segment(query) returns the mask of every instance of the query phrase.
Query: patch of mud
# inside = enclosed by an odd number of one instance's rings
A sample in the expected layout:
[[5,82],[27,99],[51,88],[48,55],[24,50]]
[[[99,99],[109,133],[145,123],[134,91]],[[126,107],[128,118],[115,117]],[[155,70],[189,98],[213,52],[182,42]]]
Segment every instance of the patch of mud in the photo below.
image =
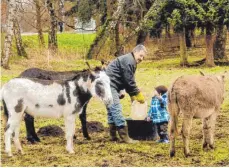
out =
[[53,125],[48,125],[50,126],[45,126],[40,128],[37,133],[39,134],[37,135],[44,136],[53,136],[55,137],[64,136],[64,131],[59,126]]
[[[93,121],[89,121],[91,122],[87,122],[87,129],[89,133],[97,132],[101,132],[105,131],[105,128],[101,122]],[[79,129],[79,132],[82,132],[82,129]]]
[[229,160],[224,160],[219,162],[215,165],[222,167],[229,167]]

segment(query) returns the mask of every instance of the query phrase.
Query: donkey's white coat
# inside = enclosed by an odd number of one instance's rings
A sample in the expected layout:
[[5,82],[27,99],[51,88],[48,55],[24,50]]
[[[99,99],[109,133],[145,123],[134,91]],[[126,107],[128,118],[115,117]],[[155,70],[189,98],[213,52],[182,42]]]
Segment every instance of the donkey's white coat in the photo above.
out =
[[[34,116],[48,117],[57,118],[64,116],[65,122],[65,128],[67,143],[66,148],[69,153],[74,153],[73,146],[73,136],[75,132],[75,120],[76,116],[75,113],[81,113],[83,108],[84,104],[79,109],[75,106],[80,103],[76,101],[81,98],[77,95],[72,94],[76,88],[75,82],[79,85],[77,86],[83,88],[84,91],[87,92],[93,96],[98,97],[106,104],[112,103],[112,96],[110,88],[110,80],[104,71],[100,71],[100,73],[96,75],[96,79],[92,82],[89,76],[85,82],[81,76],[77,81],[72,81],[68,81],[71,103],[68,102],[68,98],[66,95],[66,86],[54,81],[52,84],[46,85],[39,83],[30,79],[22,78],[16,78],[11,80],[2,87],[1,92],[1,98],[5,103],[8,110],[9,116],[7,124],[7,129],[5,133],[5,150],[9,156],[12,156],[11,149],[11,137],[14,132],[14,142],[17,149],[22,152],[22,148],[19,139],[19,134],[20,122],[22,118],[24,111]],[[97,95],[95,87],[98,81],[103,84],[103,88],[105,93],[103,98],[99,96],[101,95]],[[61,104],[57,101],[59,95],[63,95],[63,99],[65,100],[65,103]],[[19,106],[20,112],[16,110],[16,106]]]

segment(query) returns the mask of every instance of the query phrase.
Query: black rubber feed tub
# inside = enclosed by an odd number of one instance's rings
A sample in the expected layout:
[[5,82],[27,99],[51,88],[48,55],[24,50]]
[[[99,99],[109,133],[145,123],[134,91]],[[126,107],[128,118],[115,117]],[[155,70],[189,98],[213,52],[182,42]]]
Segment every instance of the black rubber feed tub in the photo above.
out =
[[152,122],[148,122],[144,120],[133,120],[130,118],[128,118],[126,119],[127,123],[129,136],[133,139],[138,140],[152,140],[156,138],[155,135],[156,137],[156,132],[154,131],[156,131],[154,127]]

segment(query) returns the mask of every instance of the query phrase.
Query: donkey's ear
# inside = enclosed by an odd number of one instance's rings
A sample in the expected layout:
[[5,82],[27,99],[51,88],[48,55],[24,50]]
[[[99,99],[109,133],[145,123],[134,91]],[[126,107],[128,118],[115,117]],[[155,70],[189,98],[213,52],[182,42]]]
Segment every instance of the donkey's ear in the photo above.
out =
[[87,61],[85,62],[88,67],[89,70],[92,76],[94,76],[96,79],[97,77],[96,73],[92,70],[92,69],[89,63]]
[[202,76],[206,76],[205,75],[201,70],[200,73]]
[[103,65],[105,64],[105,60],[103,58],[101,61],[102,66]]
[[90,78],[92,82],[96,79],[99,78],[99,75],[94,72],[95,71],[90,71]]
[[107,61],[103,59],[101,61],[102,66],[102,70],[105,71],[107,67],[110,62],[111,61]]
[[225,80],[226,77],[228,79],[229,72],[226,71],[221,75],[223,80]]
[[92,69],[89,63],[87,61],[85,62],[91,72]]

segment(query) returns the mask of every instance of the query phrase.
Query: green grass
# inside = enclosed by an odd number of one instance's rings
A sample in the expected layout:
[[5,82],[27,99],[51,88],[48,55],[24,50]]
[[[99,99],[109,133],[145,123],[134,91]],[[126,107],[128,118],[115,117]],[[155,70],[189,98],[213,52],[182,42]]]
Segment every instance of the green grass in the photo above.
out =
[[[226,90],[225,95],[225,99],[219,116],[217,120],[215,140],[216,146],[216,150],[206,152],[201,150],[202,134],[202,125],[200,119],[194,119],[190,139],[190,149],[193,156],[185,158],[183,152],[183,145],[181,135],[177,136],[176,147],[176,157],[172,158],[169,157],[169,144],[158,144],[154,141],[141,141],[136,145],[110,142],[107,129],[102,132],[96,132],[90,133],[92,141],[85,141],[82,134],[79,130],[80,126],[80,122],[78,117],[76,123],[76,130],[77,140],[74,142],[75,154],[71,155],[66,152],[65,147],[66,142],[64,137],[41,137],[41,143],[33,145],[27,144],[25,136],[26,135],[24,122],[22,122],[20,138],[25,154],[26,155],[15,154],[15,148],[12,143],[14,157],[10,158],[4,153],[3,135],[4,129],[2,124],[1,131],[1,160],[2,166],[91,166],[146,166],[144,167],[153,166],[224,166],[229,165],[229,106],[229,78],[227,76],[225,86]],[[213,68],[199,67],[185,68],[179,67],[179,58],[168,59],[153,61],[146,61],[139,65],[136,74],[136,80],[139,87],[142,91],[148,103],[150,103],[152,89],[156,86],[162,84],[168,86],[178,77],[182,75],[195,74],[199,74],[200,70],[207,74],[222,74],[225,70],[229,71],[229,67],[219,67],[217,66]],[[104,127],[108,127],[107,122],[107,118],[105,106],[99,101],[93,98],[90,102],[87,109],[87,121],[97,121],[102,123]],[[15,60],[11,66],[11,70],[2,70],[2,83],[6,82],[12,78],[18,76],[24,70],[31,66],[30,60],[25,60],[25,63],[21,63],[22,60]],[[83,60],[73,61],[64,60],[58,61],[50,61],[50,66],[45,69],[56,70],[73,70],[87,68]],[[35,118],[35,124],[36,130],[43,126],[54,124],[64,128],[64,123],[63,118],[59,119],[55,119]],[[130,113],[130,99],[127,94],[125,99],[121,100],[123,107],[123,113],[125,117],[129,117]],[[91,60],[90,63],[92,66],[99,65],[100,61]],[[197,57],[189,57],[192,61],[198,59]],[[43,68],[43,63],[36,66]],[[179,120],[179,125],[182,123]]]
[[[76,51],[80,49],[81,48],[88,48],[94,39],[96,35],[97,34],[85,34],[67,33],[63,33],[61,34],[57,34],[58,48],[61,49],[71,49]],[[38,40],[38,36],[36,35],[32,35],[28,36],[22,36],[22,39],[25,44],[28,48],[37,48],[39,47]],[[44,36],[46,46],[47,48],[48,40],[48,36],[47,32]],[[70,39],[72,40],[69,40]]]

